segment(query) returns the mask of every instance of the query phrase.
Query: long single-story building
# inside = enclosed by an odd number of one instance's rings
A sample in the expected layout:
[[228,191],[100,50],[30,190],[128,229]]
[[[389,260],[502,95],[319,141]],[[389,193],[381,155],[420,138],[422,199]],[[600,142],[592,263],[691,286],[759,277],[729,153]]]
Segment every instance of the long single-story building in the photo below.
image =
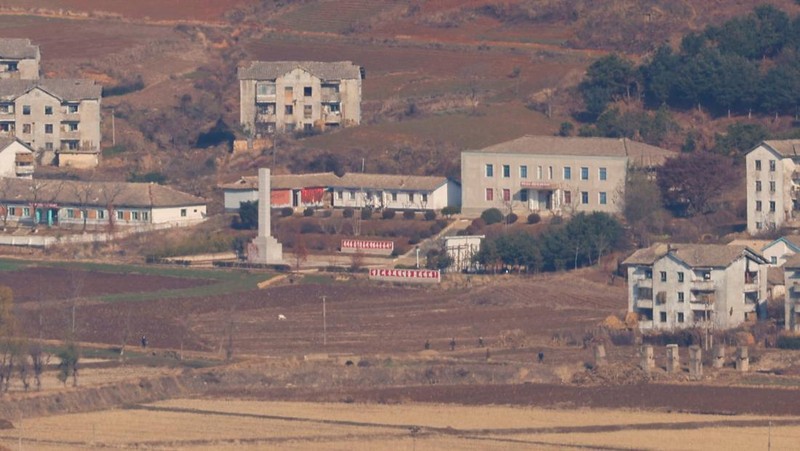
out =
[[[271,203],[273,208],[290,207],[319,207],[323,208],[366,207],[377,209],[420,210],[440,210],[445,207],[460,205],[461,188],[458,182],[439,176],[417,176],[351,173],[339,177],[332,172],[324,173],[281,175],[272,175],[272,186]],[[224,204],[226,211],[237,211],[241,202],[257,200],[258,186],[257,176],[246,176],[235,182],[219,185],[224,194]]]
[[476,216],[490,208],[497,208],[504,212],[512,211],[522,214],[537,212],[558,214],[584,211],[619,212],[625,189],[626,174],[630,165],[649,168],[661,165],[674,153],[664,149],[627,139],[540,136],[528,135],[520,138],[481,149],[464,151],[461,155],[462,193],[462,214]]
[[204,199],[162,185],[147,183],[98,182],[7,178],[0,178],[0,218],[4,223],[25,225],[44,224],[52,226],[60,224],[114,225],[129,226],[152,224],[164,224],[187,225],[203,221],[206,217],[206,203]]

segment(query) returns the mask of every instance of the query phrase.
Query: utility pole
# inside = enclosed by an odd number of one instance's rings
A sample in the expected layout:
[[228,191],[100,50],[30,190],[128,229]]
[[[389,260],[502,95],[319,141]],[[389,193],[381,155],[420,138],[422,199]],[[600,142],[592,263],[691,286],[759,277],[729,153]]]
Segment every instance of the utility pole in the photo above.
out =
[[112,145],[114,146],[116,145],[115,132],[115,110],[116,109],[112,108],[112,116],[111,120],[112,124]]
[[326,346],[327,344],[327,332],[326,311],[326,296],[322,295],[323,309],[323,345]]

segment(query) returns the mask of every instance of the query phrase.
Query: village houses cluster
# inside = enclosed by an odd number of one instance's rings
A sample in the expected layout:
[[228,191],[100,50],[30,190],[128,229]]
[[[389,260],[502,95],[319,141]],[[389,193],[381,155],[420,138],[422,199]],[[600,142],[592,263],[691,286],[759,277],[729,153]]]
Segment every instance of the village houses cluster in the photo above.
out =
[[[664,149],[625,139],[542,136],[524,136],[513,140],[461,153],[461,182],[440,176],[345,173],[276,174],[268,176],[270,208],[361,208],[424,211],[459,207],[464,217],[476,217],[489,208],[515,214],[568,215],[578,212],[620,213],[628,170],[635,167],[652,172],[674,153]],[[206,218],[206,200],[161,185],[100,182],[61,182],[33,179],[35,164],[89,168],[99,164],[101,87],[90,80],[40,78],[40,50],[27,39],[2,39],[0,45],[0,201],[3,205],[3,223],[60,225],[114,223],[131,226],[193,224]],[[730,328],[765,316],[767,299],[785,295],[786,328],[800,329],[796,307],[800,298],[800,235],[769,241],[737,241],[728,245],[658,244],[637,251],[623,262],[628,280],[628,309],[642,330],[668,330],[687,327]],[[361,124],[361,92],[366,70],[350,62],[282,61],[252,61],[239,67],[240,122],[250,144],[278,133],[323,131]],[[786,226],[800,225],[800,140],[765,141],[747,154],[747,231],[754,236]],[[233,181],[220,184],[226,212],[237,211],[243,202],[259,200],[259,176],[246,174]],[[457,269],[468,266],[483,236],[444,237]]]

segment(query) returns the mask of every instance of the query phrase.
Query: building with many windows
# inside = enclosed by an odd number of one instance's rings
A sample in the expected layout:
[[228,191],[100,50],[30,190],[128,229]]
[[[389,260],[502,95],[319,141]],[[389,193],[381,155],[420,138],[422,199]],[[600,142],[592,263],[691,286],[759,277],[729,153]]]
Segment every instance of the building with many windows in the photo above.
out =
[[626,176],[629,165],[652,168],[661,164],[674,153],[664,149],[626,139],[528,136],[482,149],[461,152],[462,193],[462,214],[476,216],[488,208],[498,208],[505,212],[512,211],[519,213],[541,212],[558,214],[586,211],[618,212],[625,187]]
[[800,140],[769,140],[761,143],[746,155],[747,215],[747,230],[752,235],[770,233],[784,227],[793,228],[800,228],[800,165]]
[[756,321],[760,311],[763,318],[766,304],[767,290],[768,262],[761,254],[745,246],[730,245],[659,244],[637,251],[622,263],[627,268],[628,298],[628,311],[638,314],[640,330],[669,330],[692,327],[706,327],[720,329],[734,328],[746,321]]
[[61,166],[93,167],[98,164],[101,137],[100,124],[101,87],[91,80],[81,79],[50,79],[28,80],[0,79],[0,136],[14,137],[38,153],[42,153],[44,163],[56,162]]
[[255,61],[237,71],[240,84],[240,124],[256,138],[278,132],[309,131],[358,125],[361,119],[361,83],[364,73],[363,69],[348,61],[336,62],[292,61]]
[[40,78],[40,52],[38,46],[31,44],[29,39],[4,38],[0,40],[0,79],[23,79],[34,80]]

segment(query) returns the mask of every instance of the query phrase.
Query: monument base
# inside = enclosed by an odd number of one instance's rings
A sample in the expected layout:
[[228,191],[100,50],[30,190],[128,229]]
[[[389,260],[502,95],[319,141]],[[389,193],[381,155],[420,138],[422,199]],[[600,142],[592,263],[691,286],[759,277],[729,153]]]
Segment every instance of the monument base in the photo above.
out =
[[282,249],[282,244],[277,241],[273,236],[259,236],[253,239],[251,248],[255,248],[255,252],[248,252],[248,261],[252,263],[269,264],[283,264]]

